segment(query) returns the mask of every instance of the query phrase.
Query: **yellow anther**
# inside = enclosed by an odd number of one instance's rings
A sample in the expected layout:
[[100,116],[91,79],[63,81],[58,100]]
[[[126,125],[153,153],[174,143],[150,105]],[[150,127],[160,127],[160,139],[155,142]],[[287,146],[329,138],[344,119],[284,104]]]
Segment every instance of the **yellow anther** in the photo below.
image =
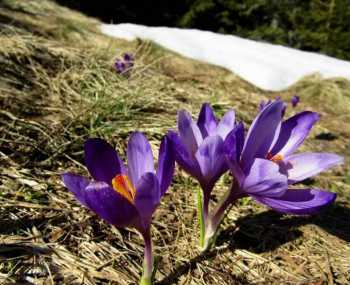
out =
[[283,155],[279,154],[274,155],[274,157],[270,152],[268,153],[266,158],[269,160],[273,161],[273,162],[277,163],[283,160]]
[[134,203],[134,199],[135,197],[136,191],[127,175],[119,174],[112,179],[112,183],[113,189],[129,201],[129,202]]

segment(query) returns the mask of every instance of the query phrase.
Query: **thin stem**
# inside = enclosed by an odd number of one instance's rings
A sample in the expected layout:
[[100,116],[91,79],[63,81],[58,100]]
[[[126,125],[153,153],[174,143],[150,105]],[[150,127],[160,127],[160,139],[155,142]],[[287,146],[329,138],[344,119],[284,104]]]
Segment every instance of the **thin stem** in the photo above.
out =
[[198,219],[199,223],[200,237],[199,244],[201,248],[202,248],[204,244],[205,234],[205,222],[203,204],[203,193],[202,189],[198,189],[197,194],[197,207]]
[[143,273],[140,281],[140,285],[151,285],[153,281],[152,282],[153,274],[153,269],[154,261],[152,249],[152,243],[150,231],[150,230],[149,226],[148,229],[143,233],[142,233],[144,240],[145,245],[144,248],[144,256],[143,269]]
[[199,245],[202,250],[205,246],[205,235],[209,220],[209,210],[210,194],[213,187],[209,186],[201,185],[201,189],[198,189],[197,196],[197,200],[198,214],[200,230],[200,236]]
[[210,195],[208,195],[205,191],[203,194],[203,216],[205,224],[208,218],[209,208]]
[[213,212],[210,218],[209,216],[206,225],[206,229],[205,233],[204,246],[205,249],[209,248],[215,241],[219,226],[223,218],[226,211],[232,203],[245,195],[241,191],[240,193],[238,183],[234,182],[229,190],[225,194],[222,199],[217,206],[213,211]]
[[238,186],[236,189],[233,184],[231,188],[226,194],[221,202],[213,212],[212,218],[211,219],[212,223],[212,227],[216,229],[219,225],[228,207],[234,203],[232,202],[234,202],[240,198],[244,197],[244,193],[240,192]]

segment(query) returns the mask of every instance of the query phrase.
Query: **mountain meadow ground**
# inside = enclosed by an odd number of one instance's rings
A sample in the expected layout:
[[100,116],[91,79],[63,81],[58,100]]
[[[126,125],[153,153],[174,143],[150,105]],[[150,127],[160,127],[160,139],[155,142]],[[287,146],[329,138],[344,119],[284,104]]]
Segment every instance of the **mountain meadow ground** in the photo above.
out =
[[[300,102],[295,109],[288,104],[287,117],[306,109],[320,113],[321,118],[302,147],[301,151],[333,152],[345,157],[345,164],[302,182],[303,186],[328,189],[338,194],[336,202],[316,217],[298,217],[279,214],[246,198],[234,205],[225,218],[215,247],[202,255],[198,248],[198,224],[196,212],[196,195],[199,185],[177,167],[173,181],[154,216],[152,228],[154,251],[158,264],[155,284],[350,284],[350,168],[347,160],[350,155],[350,81],[342,78],[323,79],[316,74],[305,77],[286,90],[276,93],[260,90],[224,69],[181,57],[152,43],[139,40],[129,42],[103,36],[99,30],[100,22],[46,0],[2,0],[0,5],[0,284],[137,284],[141,273],[143,256],[143,243],[136,231],[115,229],[79,204],[62,183],[59,175],[67,171],[87,175],[83,157],[83,144],[88,137],[100,137],[112,143],[124,159],[127,140],[131,131],[140,130],[147,136],[155,154],[163,135],[170,129],[176,129],[176,114],[178,109],[185,109],[197,116],[202,102],[210,102],[218,116],[222,116],[229,108],[235,108],[238,119],[249,125],[258,111],[259,101],[279,97],[288,102],[295,95],[300,96]],[[115,59],[121,57],[127,51],[135,56],[133,69],[126,74],[118,74],[113,67]],[[216,202],[230,184],[230,176],[226,175],[217,184],[212,197]]]

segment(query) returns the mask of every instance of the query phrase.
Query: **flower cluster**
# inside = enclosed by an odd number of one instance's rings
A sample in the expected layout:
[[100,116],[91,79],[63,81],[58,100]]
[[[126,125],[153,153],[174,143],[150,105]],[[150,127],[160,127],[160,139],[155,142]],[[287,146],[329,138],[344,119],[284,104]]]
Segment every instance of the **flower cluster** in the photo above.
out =
[[[131,135],[127,148],[128,165],[126,167],[112,146],[101,139],[88,139],[85,144],[85,163],[93,179],[70,173],[62,174],[63,181],[66,186],[82,204],[116,227],[133,227],[140,233],[145,242],[144,261],[144,269],[140,284],[151,284],[154,270],[150,227],[153,214],[172,181],[175,161],[185,171],[199,182],[198,204],[200,227],[200,246],[204,251],[214,244],[219,226],[226,210],[239,199],[248,196],[252,197],[255,201],[281,213],[299,215],[309,215],[316,214],[335,200],[337,194],[320,189],[298,188],[295,184],[343,162],[343,158],[335,154],[327,153],[295,153],[319,118],[317,113],[306,111],[297,114],[288,119],[284,119],[286,105],[279,99],[260,104],[260,111],[245,135],[244,123],[236,121],[234,111],[230,110],[218,121],[210,104],[203,104],[196,122],[189,113],[183,110],[178,112],[178,131],[169,131],[161,142],[156,171],[150,145],[142,133],[136,132]],[[232,175],[232,183],[224,196],[210,212],[211,193],[220,177],[229,170]]]
[[115,69],[117,73],[121,74],[125,74],[129,72],[134,66],[134,57],[132,54],[128,53],[124,53],[122,59],[117,58],[115,61],[114,66]]

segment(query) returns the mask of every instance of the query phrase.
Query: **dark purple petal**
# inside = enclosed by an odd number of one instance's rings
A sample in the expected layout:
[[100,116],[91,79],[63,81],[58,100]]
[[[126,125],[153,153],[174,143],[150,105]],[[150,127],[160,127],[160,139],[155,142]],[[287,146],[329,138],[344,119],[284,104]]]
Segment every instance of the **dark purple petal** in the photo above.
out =
[[151,173],[145,173],[139,180],[136,188],[135,205],[145,226],[149,224],[153,213],[156,208],[159,204],[161,196],[161,193],[158,180],[155,174]]
[[298,182],[315,175],[321,172],[339,164],[343,163],[343,157],[330,153],[298,153],[300,154],[291,155],[285,158],[285,163],[287,168],[288,174],[289,183],[294,183]]
[[153,157],[151,147],[146,137],[142,133],[138,132],[133,132],[130,137],[127,148],[128,166],[128,173],[131,180],[134,186],[135,187],[142,175],[148,172],[155,172],[154,165]]
[[300,100],[300,97],[296,95],[294,95],[291,99],[291,103],[293,108],[296,107]]
[[123,164],[114,148],[104,140],[97,138],[92,139],[88,139],[85,143],[84,147],[85,151],[85,163],[90,173],[95,180],[99,181],[103,181],[111,185],[111,180],[118,174],[124,174],[125,172],[124,164]]
[[244,126],[242,122],[240,122],[240,123],[236,125],[232,131],[227,135],[224,141],[225,153],[230,157],[238,162],[240,157],[244,142]]
[[124,53],[123,58],[124,60],[128,62],[133,61],[134,61],[134,58],[132,54],[128,53]]
[[235,126],[234,130],[236,134],[236,150],[237,160],[239,160],[239,158],[241,155],[244,144],[244,125],[242,121]]
[[271,150],[272,148],[276,143],[277,142],[280,135],[282,124],[282,120],[277,126],[275,131],[273,139],[271,143],[270,148],[268,153],[271,154]]
[[191,115],[187,112],[182,110],[178,112],[178,127],[180,138],[183,143],[186,147],[189,153],[193,155],[197,150],[200,144],[202,143],[203,139],[202,135],[197,125],[192,120]]
[[224,139],[225,139],[228,134],[235,126],[235,114],[234,110],[227,111],[220,121],[217,127],[217,134],[221,136],[223,140]]
[[140,218],[137,210],[134,205],[129,202],[128,200],[118,193],[111,187],[107,183],[103,182],[92,182],[85,188],[85,195],[86,203],[89,209],[93,211],[98,215],[109,223],[117,227],[138,227],[140,223]]
[[74,194],[76,198],[80,201],[80,203],[87,207],[86,201],[85,198],[85,188],[89,185],[90,181],[85,177],[71,173],[65,173],[61,176],[64,184],[68,189],[68,190]]
[[171,143],[168,137],[165,136],[162,141],[160,146],[158,160],[157,176],[158,178],[160,187],[161,195],[164,195],[170,184],[171,183],[174,172],[175,162],[175,155],[171,146]]
[[317,189],[288,189],[283,196],[279,197],[272,198],[268,197],[254,197],[257,201],[279,212],[288,214],[301,215],[310,215],[319,213],[323,208],[331,204],[336,198],[336,194],[334,193],[321,190]]
[[249,171],[249,168],[253,162],[254,158],[265,158],[270,148],[274,138],[276,130],[281,121],[282,115],[283,105],[283,101],[277,100],[270,104],[265,107],[258,115],[253,122],[248,132],[244,147],[242,151],[241,162],[243,166],[244,172]]
[[224,147],[225,155],[231,160],[235,160],[233,161],[237,162],[239,161],[239,157],[237,149],[237,128],[235,128],[227,135],[224,141]]
[[171,147],[174,153],[176,162],[178,163],[180,167],[184,169],[187,173],[196,178],[200,177],[200,169],[198,164],[194,157],[191,156],[181,141],[179,136],[174,132],[173,131],[169,131],[167,135],[171,143]]
[[126,69],[126,67],[125,63],[120,60],[117,60],[115,63],[115,67],[117,72],[119,73],[123,73]]
[[195,156],[200,167],[202,178],[201,184],[213,185],[216,181],[215,180],[219,178],[223,172],[227,170],[228,168],[225,157],[224,146],[224,142],[220,136],[216,135],[217,136],[212,136],[206,137],[196,153]]
[[241,152],[243,147],[244,141],[244,126],[242,122],[240,122],[240,123],[236,125],[234,129],[228,134],[224,142],[224,150],[226,155],[226,159],[229,165],[229,167],[233,175],[239,182],[240,183],[242,182],[244,178],[244,174],[239,164],[239,160]]
[[208,136],[208,135],[212,135],[215,134],[217,126],[217,121],[214,113],[212,108],[211,107],[208,103],[204,103],[200,111],[197,123],[200,130],[204,138]]
[[305,139],[309,133],[312,127],[319,119],[319,115],[314,112],[306,111],[298,114],[290,118],[282,123],[281,130],[278,139],[272,149],[271,151],[271,155],[280,154],[283,156],[287,156],[293,153],[302,143]]
[[288,187],[287,180],[287,176],[280,173],[278,164],[271,161],[264,159],[256,158],[251,167],[250,171],[248,175],[241,186],[241,190],[246,193],[252,195],[262,197],[277,197],[282,196]]

